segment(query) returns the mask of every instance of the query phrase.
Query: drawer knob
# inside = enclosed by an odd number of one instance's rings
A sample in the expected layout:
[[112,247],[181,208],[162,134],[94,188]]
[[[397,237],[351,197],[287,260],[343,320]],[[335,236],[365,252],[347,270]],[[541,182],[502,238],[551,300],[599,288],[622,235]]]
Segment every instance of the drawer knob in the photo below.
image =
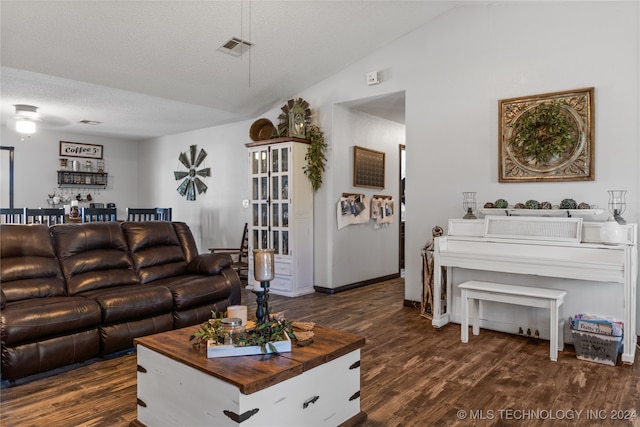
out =
[[319,396],[314,396],[303,403],[303,409],[306,409],[310,404],[314,404],[319,398]]

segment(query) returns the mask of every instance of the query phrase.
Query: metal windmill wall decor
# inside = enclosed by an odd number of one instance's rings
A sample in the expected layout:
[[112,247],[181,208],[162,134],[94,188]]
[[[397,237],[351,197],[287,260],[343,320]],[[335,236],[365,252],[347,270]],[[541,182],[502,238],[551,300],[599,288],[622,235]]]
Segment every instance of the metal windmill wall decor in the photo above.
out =
[[188,201],[196,201],[196,194],[206,193],[208,187],[203,180],[211,175],[211,171],[209,167],[199,169],[208,154],[201,148],[198,153],[196,145],[190,145],[189,155],[185,152],[181,152],[178,158],[179,162],[188,170],[184,171],[174,171],[174,176],[176,181],[182,180],[177,190],[181,196],[185,196]]

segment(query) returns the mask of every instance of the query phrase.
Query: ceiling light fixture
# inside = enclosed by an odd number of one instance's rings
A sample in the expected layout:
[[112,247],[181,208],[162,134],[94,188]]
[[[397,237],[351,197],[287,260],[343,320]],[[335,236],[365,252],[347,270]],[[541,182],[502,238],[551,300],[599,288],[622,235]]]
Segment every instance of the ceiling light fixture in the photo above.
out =
[[37,112],[38,108],[32,105],[18,104],[14,105],[15,109],[15,117],[16,121],[15,128],[17,132],[21,134],[21,140],[24,141],[24,135],[30,135],[36,132],[36,122],[39,121],[38,114]]
[[21,119],[16,122],[16,131],[21,134],[31,134],[35,133],[36,129],[36,123],[28,119]]

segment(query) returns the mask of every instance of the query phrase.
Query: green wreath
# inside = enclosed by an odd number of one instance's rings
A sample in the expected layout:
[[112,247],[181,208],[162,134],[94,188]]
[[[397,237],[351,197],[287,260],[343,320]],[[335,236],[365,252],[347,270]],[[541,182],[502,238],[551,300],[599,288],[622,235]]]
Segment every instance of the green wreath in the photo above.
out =
[[563,108],[564,102],[554,101],[550,103],[540,104],[526,111],[511,125],[513,132],[508,144],[513,154],[523,161],[528,162],[534,162],[539,165],[546,164],[555,157],[560,156],[575,145],[576,139],[576,130],[574,124],[567,115]]

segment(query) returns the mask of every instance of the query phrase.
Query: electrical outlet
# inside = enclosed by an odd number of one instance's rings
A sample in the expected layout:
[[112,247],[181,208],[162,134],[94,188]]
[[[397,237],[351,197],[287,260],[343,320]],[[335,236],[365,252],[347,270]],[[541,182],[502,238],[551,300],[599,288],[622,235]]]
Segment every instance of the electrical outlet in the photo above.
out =
[[370,85],[375,85],[380,83],[379,76],[379,72],[375,71],[371,72],[368,72],[367,75],[367,84]]
[[248,208],[249,207],[249,203],[250,203],[248,199],[243,199],[242,204],[244,208]]

